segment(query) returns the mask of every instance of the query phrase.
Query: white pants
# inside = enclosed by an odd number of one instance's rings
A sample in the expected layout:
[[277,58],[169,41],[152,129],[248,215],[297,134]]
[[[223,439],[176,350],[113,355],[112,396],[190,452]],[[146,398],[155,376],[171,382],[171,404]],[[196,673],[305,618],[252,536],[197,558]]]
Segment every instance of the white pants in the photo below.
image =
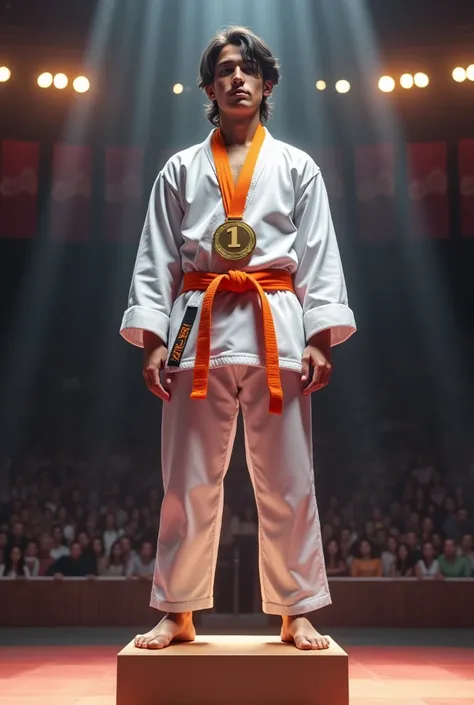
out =
[[322,549],[320,526],[315,494],[312,461],[311,410],[310,398],[302,395],[300,375],[293,371],[281,370],[284,398],[283,412],[281,416],[268,413],[269,397],[265,369],[253,366],[229,365],[210,370],[207,400],[190,400],[193,371],[183,370],[172,375],[171,401],[164,404],[162,428],[162,459],[164,490],[151,606],[162,611],[180,612],[211,608],[213,604],[213,588],[223,509],[223,481],[230,461],[239,409],[243,412],[247,462],[255,494],[259,520],[259,563],[263,610],[267,614],[291,615],[306,613],[331,604]]

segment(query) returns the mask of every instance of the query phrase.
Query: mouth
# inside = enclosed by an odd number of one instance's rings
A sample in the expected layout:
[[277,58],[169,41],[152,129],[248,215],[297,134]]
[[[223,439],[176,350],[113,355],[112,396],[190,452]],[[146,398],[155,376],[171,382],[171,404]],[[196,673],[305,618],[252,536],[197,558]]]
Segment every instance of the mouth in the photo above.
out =
[[232,91],[230,94],[230,96],[234,97],[248,97],[249,95],[249,93],[243,89],[237,89],[239,90]]

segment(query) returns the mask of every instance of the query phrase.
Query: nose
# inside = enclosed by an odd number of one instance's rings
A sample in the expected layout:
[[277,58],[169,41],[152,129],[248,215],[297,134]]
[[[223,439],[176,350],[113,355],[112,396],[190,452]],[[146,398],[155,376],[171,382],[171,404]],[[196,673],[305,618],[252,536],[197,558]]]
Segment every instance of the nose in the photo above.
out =
[[240,67],[237,66],[234,71],[232,78],[232,81],[233,83],[240,82],[240,84],[243,80],[241,71]]

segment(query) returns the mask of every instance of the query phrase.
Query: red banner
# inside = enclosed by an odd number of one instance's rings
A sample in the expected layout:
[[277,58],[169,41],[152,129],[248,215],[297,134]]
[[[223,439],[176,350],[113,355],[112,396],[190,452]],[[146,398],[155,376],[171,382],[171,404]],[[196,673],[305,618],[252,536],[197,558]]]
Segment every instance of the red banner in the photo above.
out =
[[447,162],[447,145],[443,142],[430,142],[428,143],[412,143],[407,146],[408,186],[408,194],[411,206],[413,229],[417,236],[428,238],[443,239],[449,237],[449,212]]
[[373,145],[365,145],[357,147],[355,153],[355,165],[358,230],[360,239],[368,241],[384,241],[395,237],[397,225],[395,195],[395,157],[393,143],[382,143]]
[[464,237],[474,237],[474,139],[466,139],[460,141],[458,147],[459,182],[460,198],[460,210],[461,232]]
[[38,223],[38,180],[40,145],[33,142],[3,141],[1,152],[0,181],[0,237],[11,238],[33,238],[37,235]]
[[142,230],[144,217],[143,200],[143,149],[137,148],[107,147],[106,155],[105,212],[105,240],[110,241],[133,242],[138,241]]
[[51,201],[51,217],[50,230],[52,239],[65,242],[82,242],[90,239],[91,223],[92,165],[92,150],[87,146],[58,143],[54,146],[53,157],[53,169]]

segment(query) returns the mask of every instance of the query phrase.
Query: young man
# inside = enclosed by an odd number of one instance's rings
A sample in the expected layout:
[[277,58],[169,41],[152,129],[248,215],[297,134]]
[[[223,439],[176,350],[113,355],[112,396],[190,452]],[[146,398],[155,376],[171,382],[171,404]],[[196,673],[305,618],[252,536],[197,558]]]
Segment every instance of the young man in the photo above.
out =
[[312,454],[310,394],[327,385],[331,372],[330,347],[346,340],[355,330],[354,316],[348,306],[342,267],[321,173],[308,155],[273,138],[263,126],[269,115],[268,99],[279,80],[278,64],[265,43],[246,28],[231,28],[216,35],[205,51],[201,62],[200,83],[211,102],[207,115],[216,128],[205,141],[173,156],[160,173],[154,187],[134,271],[128,307],[120,330],[126,340],[145,349],[143,372],[149,390],[165,401],[162,425],[162,462],[164,490],[151,606],[168,613],[152,631],[136,637],[135,645],[144,648],[164,648],[173,640],[193,640],[192,611],[213,607],[213,586],[223,507],[223,481],[231,454],[239,409],[243,415],[248,466],[254,488],[259,518],[259,564],[264,613],[282,615],[281,638],[303,649],[328,648],[328,639],[318,633],[304,615],[330,603],[315,495]]

